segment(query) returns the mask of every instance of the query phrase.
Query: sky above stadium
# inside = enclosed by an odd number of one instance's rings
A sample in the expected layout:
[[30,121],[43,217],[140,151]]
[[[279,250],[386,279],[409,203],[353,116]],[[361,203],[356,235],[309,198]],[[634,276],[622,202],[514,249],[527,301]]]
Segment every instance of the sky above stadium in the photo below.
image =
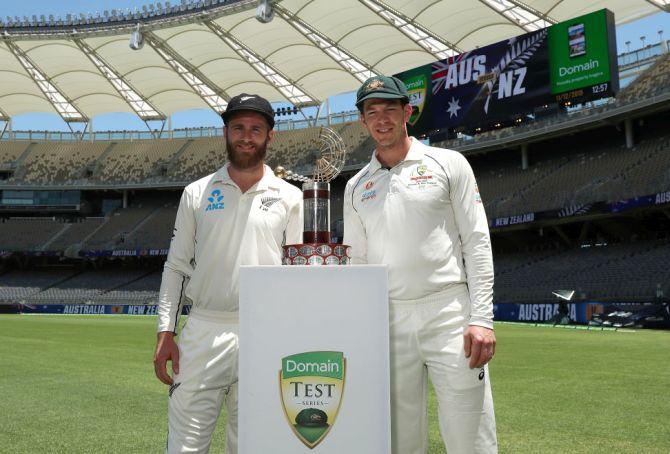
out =
[[[64,17],[68,14],[93,13],[114,9],[121,10],[138,8],[151,2],[144,0],[29,0],[31,1],[15,2],[3,1],[0,15],[4,20],[4,16],[29,16],[51,15]],[[659,31],[664,31],[663,38],[670,39],[670,14],[660,12],[634,22],[617,27],[617,41],[618,53],[643,47],[641,37],[645,37],[645,44],[653,44],[659,41]],[[40,130],[69,131],[68,126],[55,114],[37,113],[16,116],[12,120],[12,130]],[[172,128],[221,126],[222,122],[218,115],[207,108],[174,113],[171,119]],[[146,126],[134,115],[126,113],[100,115],[93,120],[93,129],[101,131],[108,130],[145,130]],[[330,97],[331,112],[349,111],[355,109],[353,94],[349,93]],[[277,103],[276,107],[289,106]],[[178,4],[180,0],[174,0],[172,4]]]

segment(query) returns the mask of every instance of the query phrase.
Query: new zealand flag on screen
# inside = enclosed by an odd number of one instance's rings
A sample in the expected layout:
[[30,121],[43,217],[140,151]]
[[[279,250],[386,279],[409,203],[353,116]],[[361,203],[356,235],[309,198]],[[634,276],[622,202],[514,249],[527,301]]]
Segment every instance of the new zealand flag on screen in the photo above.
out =
[[414,113],[410,121],[410,132],[416,136],[429,131],[466,125],[472,127],[490,125],[496,121],[507,119],[525,112],[532,112],[534,107],[550,102],[548,51],[547,28],[519,36],[398,74],[408,87],[410,102],[414,107]]

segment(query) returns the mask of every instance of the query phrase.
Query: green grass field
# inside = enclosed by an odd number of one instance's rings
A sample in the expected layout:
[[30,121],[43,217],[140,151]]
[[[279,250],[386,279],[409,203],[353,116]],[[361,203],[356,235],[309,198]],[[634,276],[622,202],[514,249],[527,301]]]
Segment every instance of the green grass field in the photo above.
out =
[[[154,317],[118,316],[0,315],[0,453],[160,453],[164,448],[166,429],[166,387],[154,379],[152,362],[155,321]],[[670,331],[602,332],[500,324],[496,329],[498,341],[497,355],[491,367],[500,453],[670,452],[670,395]],[[431,395],[430,453],[444,453],[436,423],[436,404]],[[211,452],[223,453],[223,431],[220,423]]]

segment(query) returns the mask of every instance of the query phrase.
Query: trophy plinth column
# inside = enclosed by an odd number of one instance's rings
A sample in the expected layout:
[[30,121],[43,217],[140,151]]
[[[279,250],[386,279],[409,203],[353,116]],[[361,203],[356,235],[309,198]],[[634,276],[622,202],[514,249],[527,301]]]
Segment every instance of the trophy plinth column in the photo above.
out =
[[326,182],[309,181],[303,184],[304,221],[303,243],[331,243],[330,224],[330,184]]

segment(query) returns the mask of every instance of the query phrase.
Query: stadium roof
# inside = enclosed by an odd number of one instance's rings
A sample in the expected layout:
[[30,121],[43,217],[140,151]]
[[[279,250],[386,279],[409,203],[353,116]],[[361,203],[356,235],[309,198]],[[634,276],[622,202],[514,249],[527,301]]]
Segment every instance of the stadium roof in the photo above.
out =
[[[297,106],[318,105],[329,96],[353,90],[372,73],[394,73],[606,7],[613,11],[618,25],[669,8],[670,0],[411,0],[273,0],[274,19],[264,24],[256,19],[257,0],[183,0],[178,6],[158,2],[134,11],[115,10],[76,17],[8,17],[0,22],[0,121],[26,112],[56,112],[67,122],[84,122],[96,115],[113,112],[133,112],[145,121],[162,119],[179,110],[209,107],[220,113],[229,98],[240,92],[254,92],[277,102],[288,102]],[[139,28],[145,43],[138,51],[128,47],[132,32]]]

